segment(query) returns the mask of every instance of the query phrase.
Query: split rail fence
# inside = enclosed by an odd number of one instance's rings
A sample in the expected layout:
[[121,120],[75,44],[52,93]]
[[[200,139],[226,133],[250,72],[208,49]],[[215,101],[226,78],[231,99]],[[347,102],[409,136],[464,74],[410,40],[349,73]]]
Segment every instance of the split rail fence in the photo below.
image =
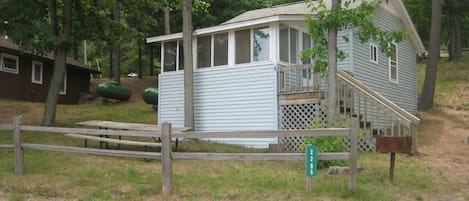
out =
[[[189,138],[193,139],[206,138],[264,138],[295,136],[309,137],[320,136],[349,136],[351,144],[349,152],[319,153],[318,160],[350,160],[349,180],[348,185],[350,190],[354,189],[356,182],[358,151],[358,133],[359,123],[357,118],[352,119],[352,124],[350,128],[332,128],[316,129],[273,131],[248,131],[226,132],[172,132],[172,128],[170,123],[163,123],[159,132],[136,131],[124,130],[110,130],[79,128],[48,127],[21,125],[21,116],[16,116],[13,120],[13,124],[0,124],[0,130],[13,130],[14,144],[0,144],[0,148],[13,148],[15,153],[15,174],[24,174],[24,149],[32,149],[63,152],[122,157],[153,159],[160,159],[162,166],[162,191],[164,195],[169,195],[172,190],[172,161],[175,160],[305,160],[305,153],[205,153],[183,152],[172,152],[171,138]],[[157,137],[161,138],[161,153],[151,152],[120,150],[114,150],[90,148],[24,143],[22,131],[44,133],[97,135],[137,137]]]

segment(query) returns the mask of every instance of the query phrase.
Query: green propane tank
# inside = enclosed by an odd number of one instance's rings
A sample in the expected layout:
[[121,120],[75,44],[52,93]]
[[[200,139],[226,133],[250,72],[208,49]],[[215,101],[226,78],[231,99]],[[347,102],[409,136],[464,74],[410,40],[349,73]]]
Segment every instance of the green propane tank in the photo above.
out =
[[115,82],[110,82],[112,83],[102,83],[98,84],[96,92],[97,92],[97,94],[105,99],[114,99],[122,101],[127,101],[129,100],[131,96],[131,92],[129,88],[122,86],[119,84]]
[[158,105],[158,89],[156,88],[146,88],[143,93],[143,99],[145,103],[153,105]]

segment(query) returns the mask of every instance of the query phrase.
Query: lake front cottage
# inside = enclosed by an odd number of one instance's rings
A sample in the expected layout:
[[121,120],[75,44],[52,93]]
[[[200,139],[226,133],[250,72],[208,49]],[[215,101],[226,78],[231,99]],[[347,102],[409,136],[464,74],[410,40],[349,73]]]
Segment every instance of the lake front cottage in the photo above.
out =
[[[54,58],[51,54],[41,55],[33,54],[27,51],[21,51],[18,45],[17,45],[3,35],[0,39],[0,98],[7,99],[20,100],[38,102],[45,102],[53,72],[54,64]],[[90,68],[84,64],[67,58],[66,73],[63,84],[59,93],[58,104],[78,104],[81,96],[85,93],[89,93],[90,81],[90,74],[97,74],[101,72]]]
[[[344,118],[359,117],[361,128],[365,134],[360,141],[362,150],[374,150],[374,135],[384,135],[415,136],[419,119],[414,116],[417,111],[417,72],[416,55],[424,53],[425,49],[401,0],[383,0],[376,8],[374,19],[375,24],[385,30],[405,30],[409,36],[401,42],[390,44],[395,54],[390,57],[379,51],[379,46],[374,42],[361,43],[356,34],[351,30],[340,31],[338,35],[338,47],[349,56],[338,63],[339,69],[337,83],[339,100],[336,105],[328,106],[324,95],[327,90],[326,79],[312,73],[309,59],[303,61],[300,57],[300,52],[313,46],[305,24],[306,17],[313,14],[305,2],[301,2],[248,11],[217,26],[193,30],[194,82],[194,101],[195,131],[277,130],[284,129],[304,129],[316,121],[324,121],[327,107],[336,107]],[[159,95],[158,122],[170,122],[175,126],[182,127],[184,122],[184,73],[183,54],[182,32],[146,38],[148,43],[161,43],[161,65],[162,71],[159,77]],[[278,138],[241,139],[209,139],[221,142],[245,145],[251,147],[265,148],[270,144],[280,144],[285,151],[298,151],[303,139],[287,138]],[[350,39],[345,41],[342,36],[346,36]]]

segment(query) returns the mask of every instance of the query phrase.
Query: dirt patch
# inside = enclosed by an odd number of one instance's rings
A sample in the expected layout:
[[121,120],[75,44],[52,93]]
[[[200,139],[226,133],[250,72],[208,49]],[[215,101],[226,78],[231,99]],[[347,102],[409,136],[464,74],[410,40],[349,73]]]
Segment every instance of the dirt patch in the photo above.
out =
[[420,154],[433,166],[443,170],[443,171],[450,181],[459,182],[465,182],[469,181],[469,144],[466,142],[469,135],[469,130],[466,125],[469,125],[469,111],[457,110],[449,108],[443,108],[438,114],[426,113],[422,114],[425,119],[434,120],[430,123],[422,127],[420,135],[425,139],[429,138],[432,142],[419,147]]

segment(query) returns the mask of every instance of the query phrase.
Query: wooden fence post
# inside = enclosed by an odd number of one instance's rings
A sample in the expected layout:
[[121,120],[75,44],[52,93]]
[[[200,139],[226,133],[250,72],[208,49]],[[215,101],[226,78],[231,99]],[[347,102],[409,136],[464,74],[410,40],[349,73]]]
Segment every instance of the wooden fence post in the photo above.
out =
[[411,123],[410,128],[411,135],[412,139],[412,154],[417,154],[417,144],[418,146],[417,137],[417,126],[415,124]]
[[171,146],[171,124],[166,122],[162,124],[161,131],[161,142],[162,144],[161,149],[162,177],[162,187],[163,195],[170,195],[172,188],[172,156],[171,151],[172,153]]
[[13,118],[14,142],[15,158],[15,173],[18,174],[23,174],[24,172],[24,151],[22,145],[23,136],[21,132],[21,126],[22,116],[18,115]]
[[349,190],[351,190],[351,191],[355,188],[356,184],[357,169],[358,151],[358,139],[359,125],[359,121],[357,117],[353,117],[355,118],[352,118],[352,129],[350,137],[350,161],[349,182]]

